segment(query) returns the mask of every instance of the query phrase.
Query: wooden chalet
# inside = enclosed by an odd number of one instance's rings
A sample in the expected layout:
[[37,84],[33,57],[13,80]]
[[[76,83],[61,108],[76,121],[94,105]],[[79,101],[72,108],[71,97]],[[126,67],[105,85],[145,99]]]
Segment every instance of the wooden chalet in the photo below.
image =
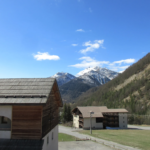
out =
[[0,139],[8,139],[12,140],[15,139],[19,139],[24,140],[22,139],[30,140],[30,142],[34,140],[44,140],[43,146],[43,150],[50,149],[58,149],[58,133],[59,111],[59,107],[62,107],[63,105],[56,79],[50,78],[26,78],[22,79],[0,79]]

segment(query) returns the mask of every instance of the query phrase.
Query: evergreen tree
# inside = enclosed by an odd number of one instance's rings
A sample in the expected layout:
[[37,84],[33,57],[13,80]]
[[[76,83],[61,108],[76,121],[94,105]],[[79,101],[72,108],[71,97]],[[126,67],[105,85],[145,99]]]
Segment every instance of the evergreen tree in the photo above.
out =
[[72,121],[72,117],[71,108],[70,104],[67,105],[65,102],[63,109],[63,112],[61,118],[62,122],[65,123],[71,121]]
[[63,123],[67,122],[67,104],[65,102],[63,109],[62,117],[62,121]]
[[71,108],[70,104],[68,104],[67,111],[67,121],[72,121],[72,115]]

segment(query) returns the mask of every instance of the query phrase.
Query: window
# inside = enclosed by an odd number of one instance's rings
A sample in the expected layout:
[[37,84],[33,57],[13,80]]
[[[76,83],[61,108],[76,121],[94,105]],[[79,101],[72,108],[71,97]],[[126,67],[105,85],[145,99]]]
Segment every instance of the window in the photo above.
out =
[[53,131],[52,133],[52,141],[53,139]]
[[8,121],[6,117],[1,117],[1,124],[7,124],[7,120]]
[[102,123],[103,122],[103,118],[99,118],[101,117],[97,118],[96,119],[96,123]]
[[47,136],[47,145],[49,142],[49,136]]

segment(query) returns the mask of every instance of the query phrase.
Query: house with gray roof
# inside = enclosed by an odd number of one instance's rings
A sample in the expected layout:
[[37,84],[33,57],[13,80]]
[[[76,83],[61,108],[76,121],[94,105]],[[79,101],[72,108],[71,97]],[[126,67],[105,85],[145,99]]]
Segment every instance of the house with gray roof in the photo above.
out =
[[113,128],[115,127],[124,129],[127,128],[127,112],[129,112],[125,109],[109,109],[105,106],[87,106],[83,107],[77,107],[72,110],[73,118],[73,126],[77,128],[89,129],[90,127],[94,129],[105,129],[110,127]]
[[63,105],[62,99],[59,90],[56,79],[50,78],[23,78],[19,79],[0,79],[0,150],[7,149],[11,150],[16,149],[28,149],[47,150],[49,149],[54,150],[58,150],[58,133],[59,111],[59,107],[62,107]]

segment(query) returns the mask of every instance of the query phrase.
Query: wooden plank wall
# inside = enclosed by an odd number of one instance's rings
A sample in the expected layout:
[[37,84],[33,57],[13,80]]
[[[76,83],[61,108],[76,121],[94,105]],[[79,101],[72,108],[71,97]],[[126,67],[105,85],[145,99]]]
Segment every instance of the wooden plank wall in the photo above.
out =
[[12,139],[41,139],[42,135],[42,114],[43,106],[13,106],[12,113]]
[[61,100],[58,100],[56,94],[58,93],[56,92],[57,90],[55,87],[55,83],[50,94],[50,96],[48,100],[46,105],[43,108],[43,112],[42,127],[42,137],[43,137],[48,133],[57,125],[58,125],[59,117],[59,112],[58,107],[59,109],[59,103],[57,103]]

